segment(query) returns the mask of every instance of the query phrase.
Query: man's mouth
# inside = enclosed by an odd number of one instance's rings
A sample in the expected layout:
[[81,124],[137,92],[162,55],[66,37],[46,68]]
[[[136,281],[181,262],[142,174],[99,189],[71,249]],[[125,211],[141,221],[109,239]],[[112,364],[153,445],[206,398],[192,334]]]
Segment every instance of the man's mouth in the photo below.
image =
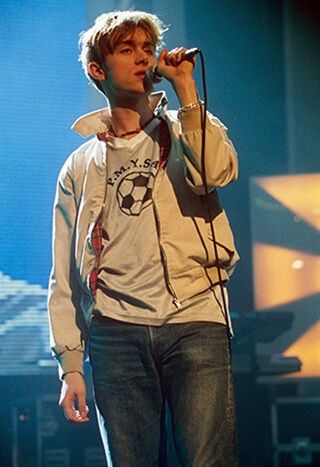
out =
[[136,76],[142,79],[146,78],[147,74],[147,70],[142,70],[144,71],[139,71],[135,73],[135,77]]

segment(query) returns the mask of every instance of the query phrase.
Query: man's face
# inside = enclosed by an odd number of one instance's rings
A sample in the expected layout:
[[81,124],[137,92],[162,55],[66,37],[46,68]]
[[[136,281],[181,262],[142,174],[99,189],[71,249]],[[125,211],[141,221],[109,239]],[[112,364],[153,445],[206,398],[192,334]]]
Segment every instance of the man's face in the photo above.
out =
[[151,80],[146,77],[146,73],[149,67],[155,64],[155,48],[150,39],[142,29],[136,28],[133,32],[125,36],[117,46],[112,54],[107,54],[105,58],[105,68],[106,79],[103,85],[107,92],[108,97],[132,94],[149,94],[153,87]]

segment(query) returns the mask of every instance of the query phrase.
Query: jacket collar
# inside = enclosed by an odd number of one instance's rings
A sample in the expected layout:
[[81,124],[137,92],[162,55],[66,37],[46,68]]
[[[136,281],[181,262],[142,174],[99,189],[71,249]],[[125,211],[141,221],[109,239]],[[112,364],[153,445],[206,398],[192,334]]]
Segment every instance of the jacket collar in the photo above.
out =
[[[101,109],[91,112],[80,117],[75,121],[71,128],[82,136],[87,137],[93,134],[104,133],[109,129],[110,125],[110,111],[109,106],[105,108]],[[164,91],[160,91],[151,94],[149,98],[151,107],[154,112],[155,116],[163,116],[166,109],[167,100],[166,95]]]

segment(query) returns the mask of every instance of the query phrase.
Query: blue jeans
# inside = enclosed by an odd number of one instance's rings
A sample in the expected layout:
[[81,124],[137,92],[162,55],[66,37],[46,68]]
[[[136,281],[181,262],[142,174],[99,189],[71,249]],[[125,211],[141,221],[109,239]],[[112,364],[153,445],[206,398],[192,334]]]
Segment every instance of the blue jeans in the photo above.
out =
[[197,322],[178,324],[168,324],[160,327],[130,324],[106,318],[102,320],[93,319],[90,331],[90,359],[93,371],[93,381],[100,428],[109,467],[149,467],[164,466],[165,462],[160,455],[161,435],[163,427],[165,399],[170,409],[174,444],[179,462],[182,467],[233,467],[237,465],[235,442],[235,422],[233,392],[227,334],[224,325],[206,322]]

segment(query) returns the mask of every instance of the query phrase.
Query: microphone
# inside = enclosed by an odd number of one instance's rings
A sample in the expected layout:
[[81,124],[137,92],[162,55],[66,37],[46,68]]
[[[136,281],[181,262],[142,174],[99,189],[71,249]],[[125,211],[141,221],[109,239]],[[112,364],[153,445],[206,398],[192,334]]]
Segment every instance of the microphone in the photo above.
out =
[[[163,76],[159,73],[157,64],[148,69],[147,74],[148,78],[154,83],[158,83],[162,80]],[[184,52],[183,59],[184,60],[189,60],[193,58],[194,56],[200,52],[200,48],[190,48],[192,49],[188,49]]]
[[200,52],[200,48],[198,48],[194,47],[196,48],[187,49],[184,53],[184,59],[187,60],[192,59],[194,56]]

